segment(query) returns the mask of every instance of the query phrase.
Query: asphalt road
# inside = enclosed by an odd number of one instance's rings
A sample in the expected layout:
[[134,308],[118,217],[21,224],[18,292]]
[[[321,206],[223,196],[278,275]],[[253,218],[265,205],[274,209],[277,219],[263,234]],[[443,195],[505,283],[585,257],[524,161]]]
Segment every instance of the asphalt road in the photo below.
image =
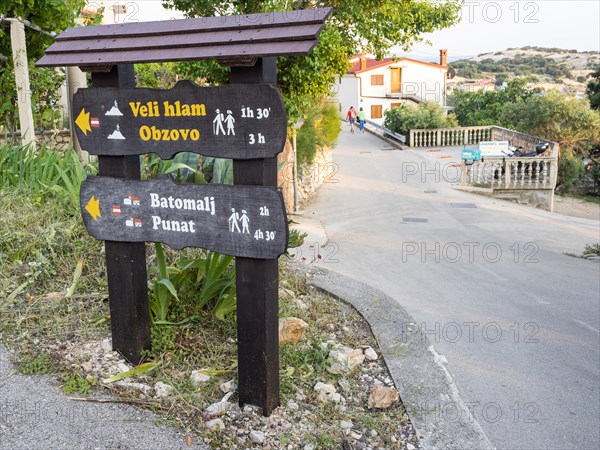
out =
[[[566,217],[529,207],[452,189],[451,183],[456,181],[457,171],[451,164],[460,160],[459,149],[442,149],[441,153],[422,150],[393,151],[388,144],[367,133],[351,135],[345,126],[334,153],[335,170],[304,212],[306,225],[318,218],[325,231],[328,243],[318,242],[302,254],[307,260],[374,286],[396,299],[417,320],[422,337],[426,335],[439,353],[445,356],[461,396],[493,444],[500,449],[600,449],[600,263],[567,256],[565,252],[581,253],[585,244],[600,241],[600,222]],[[451,421],[456,410],[449,400],[440,399],[436,404],[421,406],[424,414],[440,414]]]

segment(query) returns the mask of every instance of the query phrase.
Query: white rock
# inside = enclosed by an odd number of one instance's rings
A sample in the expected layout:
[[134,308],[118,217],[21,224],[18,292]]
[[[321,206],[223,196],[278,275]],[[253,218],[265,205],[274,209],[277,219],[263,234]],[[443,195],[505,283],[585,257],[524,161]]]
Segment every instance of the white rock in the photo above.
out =
[[207,407],[205,414],[211,418],[222,416],[228,412],[232,405],[231,403],[227,402],[218,402],[212,404]]
[[306,303],[299,299],[296,299],[295,302],[296,306],[300,309],[304,311],[308,309],[308,305]]
[[358,432],[354,431],[351,431],[350,434],[351,437],[356,440],[360,440],[362,438],[362,434]]
[[335,403],[339,403],[345,400],[344,399],[339,393],[333,393],[328,396],[331,401]]
[[263,444],[265,441],[265,437],[264,432],[260,431],[252,430],[249,435],[251,442],[255,443],[256,444]]
[[285,299],[295,299],[296,297],[295,293],[292,291],[283,287],[280,287],[279,290],[279,294],[280,298]]
[[353,425],[352,421],[341,420],[340,423],[340,427],[345,430],[350,429],[351,429]]
[[291,400],[290,399],[287,403],[287,407],[291,410],[293,411],[297,411],[299,408],[299,404]]
[[132,369],[126,364],[121,362],[122,363],[119,363],[117,367],[120,373],[128,372],[128,371]]
[[319,393],[323,392],[326,393],[334,393],[336,392],[336,388],[331,384],[321,383],[323,382],[317,382],[313,389],[314,389],[315,392]]
[[[314,386],[314,391],[317,392],[317,398],[320,402],[325,403],[332,401],[339,404],[340,399],[338,399],[339,395],[336,393],[336,389],[333,385],[319,382]],[[337,402],[333,397],[335,394]]]
[[155,398],[166,398],[173,394],[174,389],[172,386],[165,383],[159,381],[155,384],[154,389],[155,387]]
[[348,392],[352,389],[351,388],[350,382],[343,378],[338,381],[338,384],[342,390],[342,391],[347,393]]
[[365,356],[361,349],[352,349],[348,347],[341,346],[329,353],[329,359],[330,365],[327,369],[330,373],[337,374],[346,374],[350,372],[355,368],[359,366],[364,362]]
[[304,446],[303,450],[313,450],[315,449],[314,445],[310,444],[308,444]]
[[205,425],[207,429],[211,430],[212,431],[219,431],[224,429],[225,427],[224,423],[223,423],[222,419],[218,418],[210,420],[205,424]]
[[133,382],[128,382],[121,380],[115,383],[115,384],[125,388],[133,389],[141,391],[145,394],[149,394],[152,390],[152,387],[146,384]]
[[415,446],[412,444],[411,443],[407,443],[406,448],[407,446],[407,450],[415,450]]
[[111,338],[107,338],[103,340],[101,344],[101,347],[104,352],[110,352],[113,350],[112,345],[112,340]]
[[364,354],[367,360],[372,361],[374,361],[378,359],[378,355],[377,354],[373,348],[369,346],[364,350]]
[[236,390],[237,386],[233,379],[224,383],[220,384],[220,390],[224,393],[228,393],[232,392]]
[[194,386],[197,387],[201,384],[209,381],[211,377],[210,376],[203,373],[202,372],[203,369],[199,370],[195,370],[191,372],[190,379],[191,381]]

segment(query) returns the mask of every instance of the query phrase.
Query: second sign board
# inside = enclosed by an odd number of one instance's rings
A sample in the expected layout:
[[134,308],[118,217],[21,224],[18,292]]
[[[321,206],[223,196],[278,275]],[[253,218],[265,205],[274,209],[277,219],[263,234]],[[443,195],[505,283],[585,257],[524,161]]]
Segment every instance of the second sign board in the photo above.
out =
[[238,257],[269,259],[276,258],[287,250],[288,231],[283,198],[275,188],[260,186],[249,186],[177,184],[164,175],[149,181],[139,181],[100,176],[90,176],[82,183],[80,197],[84,222],[89,234],[100,240],[128,242],[163,242],[174,248],[199,247]]
[[78,89],[73,102],[77,136],[83,149],[95,155],[132,155],[155,153],[165,160],[180,152],[192,152],[210,156],[237,159],[253,159],[274,157],[283,150],[287,129],[287,120],[284,105],[278,90],[270,85],[231,85],[216,87],[200,87],[189,81],[181,81],[171,90],[153,89],[128,89],[100,88]]

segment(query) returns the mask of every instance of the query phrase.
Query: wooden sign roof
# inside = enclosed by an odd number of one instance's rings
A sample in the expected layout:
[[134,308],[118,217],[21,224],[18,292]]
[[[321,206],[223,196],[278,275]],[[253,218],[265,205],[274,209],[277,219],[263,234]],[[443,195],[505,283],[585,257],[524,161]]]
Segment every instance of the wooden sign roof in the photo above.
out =
[[36,66],[78,66],[87,70],[101,70],[117,64],[214,59],[233,65],[245,64],[252,65],[257,57],[308,55],[313,48],[327,18],[331,14],[332,8],[319,8],[314,9],[215,17],[129,23],[69,28],[55,38],[55,42],[46,50],[46,54],[37,62]]

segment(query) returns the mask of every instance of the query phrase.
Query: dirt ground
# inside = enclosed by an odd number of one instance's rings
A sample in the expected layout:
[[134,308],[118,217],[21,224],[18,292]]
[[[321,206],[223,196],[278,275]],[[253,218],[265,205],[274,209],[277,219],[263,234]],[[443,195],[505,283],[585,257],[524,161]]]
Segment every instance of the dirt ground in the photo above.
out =
[[597,220],[600,220],[600,205],[573,198],[555,195],[554,200],[554,212],[556,213],[574,217]]

